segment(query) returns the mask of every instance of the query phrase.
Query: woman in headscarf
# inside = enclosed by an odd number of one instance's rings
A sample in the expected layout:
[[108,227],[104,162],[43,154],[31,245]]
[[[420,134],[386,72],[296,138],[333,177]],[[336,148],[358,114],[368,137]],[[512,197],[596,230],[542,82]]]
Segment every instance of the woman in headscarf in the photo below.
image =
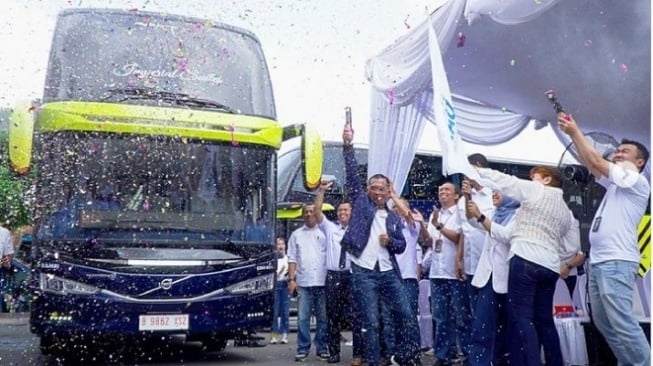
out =
[[[486,231],[485,240],[477,268],[472,280],[472,285],[479,289],[472,327],[471,347],[468,357],[468,365],[473,366],[499,365],[507,350],[507,308],[506,297],[508,286],[508,278],[509,264],[508,260],[510,232],[515,214],[520,205],[518,201],[504,195],[498,190],[494,190],[492,197],[493,203],[496,208],[492,220],[484,220],[480,223]],[[470,215],[478,220],[482,215],[476,203],[470,200],[467,204],[467,210]],[[463,183],[463,193],[467,187]]]
[[[480,178],[489,179],[505,194],[519,201],[521,205],[519,211],[515,214],[513,227],[510,236],[508,287],[508,305],[510,313],[511,351],[511,365],[541,366],[541,344],[544,351],[547,366],[563,366],[559,337],[553,319],[553,298],[557,282],[560,277],[560,268],[565,249],[565,238],[572,233],[573,218],[563,196],[562,186],[562,176],[557,168],[543,166],[536,166],[530,170],[530,180],[520,179],[493,169],[477,168]],[[480,215],[479,222],[483,223],[487,219]]]

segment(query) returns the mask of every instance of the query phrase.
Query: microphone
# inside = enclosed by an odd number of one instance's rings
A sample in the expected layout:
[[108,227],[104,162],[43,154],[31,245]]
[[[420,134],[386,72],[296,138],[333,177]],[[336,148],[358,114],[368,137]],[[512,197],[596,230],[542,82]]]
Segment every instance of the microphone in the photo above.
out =
[[558,101],[554,91],[551,89],[545,92],[546,97],[552,105],[556,113],[556,114],[561,113],[561,112],[566,114],[566,112]]

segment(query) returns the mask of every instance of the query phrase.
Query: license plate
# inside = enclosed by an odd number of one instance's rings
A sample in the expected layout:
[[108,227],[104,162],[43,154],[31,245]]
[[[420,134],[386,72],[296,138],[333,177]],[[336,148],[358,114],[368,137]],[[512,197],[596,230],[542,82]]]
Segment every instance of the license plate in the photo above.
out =
[[139,316],[139,331],[153,331],[176,330],[189,330],[189,319],[188,314],[165,314],[163,315],[143,315]]

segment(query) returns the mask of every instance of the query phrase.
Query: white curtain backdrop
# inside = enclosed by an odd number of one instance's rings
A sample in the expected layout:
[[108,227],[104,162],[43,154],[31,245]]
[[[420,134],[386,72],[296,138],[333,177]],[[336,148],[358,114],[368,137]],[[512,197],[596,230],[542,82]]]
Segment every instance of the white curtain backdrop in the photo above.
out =
[[428,45],[428,27],[433,26],[442,49],[453,39],[456,21],[462,16],[465,1],[448,1],[433,14],[439,15],[429,17],[413,31],[385,50],[378,56],[368,61],[366,67],[367,78],[373,85],[371,105],[370,136],[370,146],[368,158],[368,176],[379,173],[384,174],[392,180],[396,191],[400,192],[405,183],[426,119],[422,112],[431,108],[432,101],[430,57]]
[[[366,62],[366,76],[372,85],[370,116],[370,145],[368,159],[368,175],[379,173],[385,174],[393,181],[395,190],[399,192],[405,183],[425,122],[435,123],[433,115],[433,91],[428,36],[429,27],[433,27],[443,54],[455,36],[456,25],[464,18],[471,24],[480,16],[489,16],[493,21],[505,24],[516,24],[533,20],[561,0],[524,1],[520,0],[449,0],[439,7],[421,25]],[[529,116],[515,113],[454,94],[452,98],[455,109],[458,132],[463,140],[474,144],[489,145],[506,142],[521,132],[531,120]],[[569,141],[569,137],[558,132],[557,126],[552,126],[561,142],[566,145]],[[540,128],[549,124],[541,121]],[[650,175],[650,162],[646,171]]]

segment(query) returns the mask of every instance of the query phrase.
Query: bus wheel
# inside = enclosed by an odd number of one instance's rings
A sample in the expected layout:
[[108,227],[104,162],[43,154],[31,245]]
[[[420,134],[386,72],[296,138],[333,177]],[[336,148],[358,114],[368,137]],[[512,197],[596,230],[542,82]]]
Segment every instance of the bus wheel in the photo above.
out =
[[206,352],[220,352],[224,350],[227,344],[227,340],[223,339],[206,338],[202,341],[203,349]]
[[39,345],[41,353],[45,355],[50,355],[54,353],[55,353],[56,349],[55,349],[57,346],[56,341],[54,336],[50,334],[45,334],[40,337],[40,343]]

